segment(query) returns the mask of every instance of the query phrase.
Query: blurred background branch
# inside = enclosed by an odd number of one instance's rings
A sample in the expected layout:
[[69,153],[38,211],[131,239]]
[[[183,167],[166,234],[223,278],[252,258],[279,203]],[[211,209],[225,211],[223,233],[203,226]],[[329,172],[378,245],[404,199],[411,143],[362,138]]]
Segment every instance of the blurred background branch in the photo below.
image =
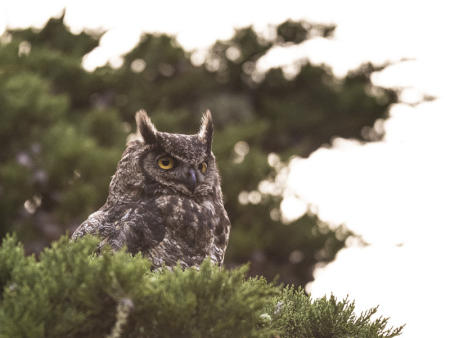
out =
[[89,72],[82,67],[83,58],[98,45],[103,32],[72,33],[65,24],[63,15],[52,19],[41,29],[8,29],[2,37],[0,47],[0,206],[0,237],[11,231],[17,232],[29,252],[38,252],[66,231],[71,231],[105,200],[109,181],[129,134],[135,130],[133,116],[138,109],[145,108],[161,130],[194,133],[201,113],[207,108],[212,110],[216,127],[215,141],[213,147],[221,169],[226,206],[233,226],[225,264],[233,266],[250,261],[250,273],[263,275],[270,279],[278,275],[280,281],[304,285],[312,280],[315,266],[330,262],[353,234],[343,226],[331,227],[320,220],[313,210],[304,210],[297,219],[287,220],[280,207],[285,194],[289,160],[294,156],[307,157],[321,146],[328,146],[335,137],[356,139],[362,142],[378,141],[384,136],[380,122],[388,117],[389,108],[398,101],[399,91],[375,86],[371,81],[371,75],[389,66],[366,63],[338,78],[327,65],[318,65],[304,59],[297,61],[293,69],[287,70],[277,66],[261,72],[258,62],[272,49],[299,45],[314,37],[331,38],[336,26],[289,20],[273,28],[270,35],[259,34],[252,26],[238,29],[230,39],[218,41],[211,46],[204,58],[183,49],[174,37],[166,34],[143,34],[138,44],[123,57],[123,62],[118,68],[108,64]]

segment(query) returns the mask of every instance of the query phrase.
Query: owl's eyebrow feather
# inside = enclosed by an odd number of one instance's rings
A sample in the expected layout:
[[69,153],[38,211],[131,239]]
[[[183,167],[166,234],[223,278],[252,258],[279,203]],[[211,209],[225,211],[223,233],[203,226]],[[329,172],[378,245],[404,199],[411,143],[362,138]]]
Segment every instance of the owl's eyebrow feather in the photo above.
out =
[[214,127],[213,126],[212,116],[210,111],[209,109],[202,115],[201,125],[200,129],[198,133],[198,137],[207,145],[207,152],[210,153],[211,151],[212,139]]
[[138,131],[141,135],[146,143],[150,145],[153,144],[157,143],[158,139],[158,134],[157,130],[155,126],[152,122],[150,118],[147,114],[145,110],[140,110],[136,113],[135,117]]

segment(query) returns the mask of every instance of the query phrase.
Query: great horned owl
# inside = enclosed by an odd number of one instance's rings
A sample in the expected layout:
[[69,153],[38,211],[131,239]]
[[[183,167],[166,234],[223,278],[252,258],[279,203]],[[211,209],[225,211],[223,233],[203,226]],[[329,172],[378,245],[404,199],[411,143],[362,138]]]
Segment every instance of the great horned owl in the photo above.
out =
[[109,187],[109,195],[105,204],[78,227],[72,235],[73,240],[88,234],[96,235],[102,238],[101,246],[108,244],[116,250],[126,246],[131,253],[141,252],[153,262],[153,267],[174,266],[179,262],[182,267],[197,266],[207,257],[217,264],[222,265],[230,231],[230,222],[223,204],[219,175],[214,156],[211,149],[213,129],[212,117],[209,111],[204,114],[199,132],[193,135],[175,134],[157,131],[145,111],[139,111],[136,115],[137,127],[143,139],[130,142],[123,154]]

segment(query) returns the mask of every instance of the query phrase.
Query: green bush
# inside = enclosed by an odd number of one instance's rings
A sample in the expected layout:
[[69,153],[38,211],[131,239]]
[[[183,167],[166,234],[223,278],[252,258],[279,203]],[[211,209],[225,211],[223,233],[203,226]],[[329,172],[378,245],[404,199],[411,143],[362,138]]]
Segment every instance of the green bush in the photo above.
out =
[[346,300],[338,301],[333,297],[313,301],[301,291],[268,283],[262,278],[246,278],[246,267],[229,271],[216,267],[206,260],[199,270],[177,268],[170,270],[151,271],[149,261],[138,255],[134,257],[124,251],[115,253],[107,249],[100,255],[95,254],[98,240],[89,236],[73,243],[65,236],[42,252],[38,260],[33,256],[25,256],[22,246],[14,236],[6,236],[0,248],[0,338],[24,337],[232,337],[393,337],[400,334],[402,328],[386,329],[387,319],[370,320],[377,310],[372,309],[358,317],[354,312],[354,304]]
[[387,328],[388,318],[378,318],[374,320],[372,318],[377,311],[377,308],[372,308],[360,315],[356,315],[354,311],[355,307],[354,303],[346,299],[339,301],[333,295],[329,298],[325,297],[319,299],[313,300],[300,289],[296,290],[292,287],[287,287],[282,290],[281,296],[276,297],[269,310],[272,315],[273,321],[272,328],[282,333],[282,337],[311,337],[318,338],[341,337],[395,337],[400,335],[403,327],[393,328]]

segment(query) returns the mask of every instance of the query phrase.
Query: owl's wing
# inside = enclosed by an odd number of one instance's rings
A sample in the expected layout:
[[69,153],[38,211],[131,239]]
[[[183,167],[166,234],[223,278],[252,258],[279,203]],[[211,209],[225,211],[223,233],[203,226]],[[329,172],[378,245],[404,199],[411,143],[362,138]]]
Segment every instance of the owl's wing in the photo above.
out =
[[101,244],[101,246],[108,243],[113,249],[117,250],[125,246],[127,247],[128,251],[134,254],[140,251],[146,252],[163,240],[165,235],[165,227],[160,213],[152,201],[146,203],[130,205],[126,208],[123,208],[120,213],[115,212],[114,216],[111,220],[100,227],[100,234],[104,239]]
[[90,215],[75,231],[72,236],[72,239],[77,239],[88,234],[99,236],[102,240],[99,246],[99,250],[105,245],[110,245],[114,250],[118,250],[125,246],[127,247],[128,251],[134,254],[140,251],[146,252],[163,240],[165,235],[165,227],[160,213],[153,201],[147,201],[147,203],[117,205],[113,208],[104,210],[100,210]]
[[71,238],[75,240],[88,234],[94,235],[98,235],[98,232],[101,226],[104,222],[105,220],[105,216],[103,212],[104,211],[98,210],[90,215],[83,223],[79,225],[72,235]]
[[223,264],[225,253],[228,243],[231,225],[230,221],[227,214],[223,208],[223,213],[219,216],[219,221],[214,229],[214,243],[213,252],[211,257],[216,260],[219,265]]

